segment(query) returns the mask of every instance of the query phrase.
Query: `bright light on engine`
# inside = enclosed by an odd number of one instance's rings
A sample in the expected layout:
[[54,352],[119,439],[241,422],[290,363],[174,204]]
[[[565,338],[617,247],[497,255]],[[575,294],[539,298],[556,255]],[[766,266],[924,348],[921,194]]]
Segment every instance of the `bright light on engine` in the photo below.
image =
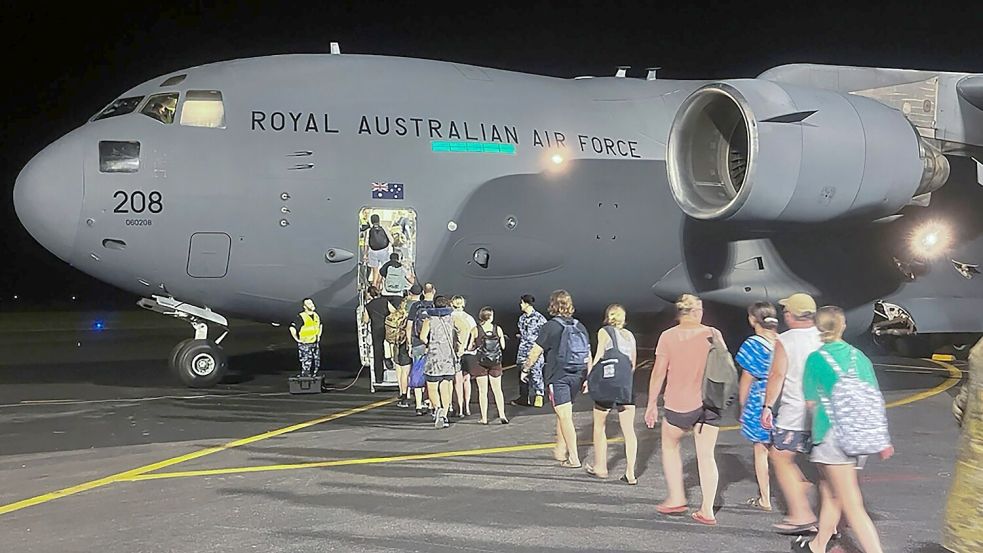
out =
[[910,245],[913,255],[916,259],[927,260],[939,257],[949,251],[954,241],[953,231],[944,223],[934,221],[922,224],[913,231],[910,240]]

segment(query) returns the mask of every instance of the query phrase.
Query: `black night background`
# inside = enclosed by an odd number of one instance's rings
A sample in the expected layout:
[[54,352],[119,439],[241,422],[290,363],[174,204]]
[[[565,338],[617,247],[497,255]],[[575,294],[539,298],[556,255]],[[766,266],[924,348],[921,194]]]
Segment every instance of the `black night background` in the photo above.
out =
[[978,2],[895,2],[866,5],[857,1],[843,8],[830,3],[678,2],[452,2],[336,2],[250,2],[132,2],[8,3],[3,7],[4,95],[2,119],[2,199],[0,203],[0,311],[40,307],[131,307],[137,298],[104,285],[66,265],[35,243],[13,213],[12,192],[16,175],[32,156],[63,134],[79,126],[125,90],[141,82],[178,69],[221,60],[285,53],[327,53],[332,40],[340,43],[342,52],[428,58],[569,78],[580,75],[612,75],[617,65],[632,65],[629,76],[643,76],[645,67],[661,66],[660,79],[748,78],[778,64],[799,62],[983,72],[983,52],[979,40],[983,14]]

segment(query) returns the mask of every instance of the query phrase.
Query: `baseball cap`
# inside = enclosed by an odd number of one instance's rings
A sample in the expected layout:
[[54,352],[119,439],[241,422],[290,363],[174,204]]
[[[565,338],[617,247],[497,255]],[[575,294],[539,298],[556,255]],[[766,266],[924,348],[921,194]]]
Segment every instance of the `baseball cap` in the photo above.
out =
[[814,314],[817,310],[816,302],[810,295],[803,293],[797,293],[779,301],[779,304],[795,316],[801,316]]
[[421,295],[423,291],[422,287],[419,283],[415,283],[410,287],[409,292],[412,295]]

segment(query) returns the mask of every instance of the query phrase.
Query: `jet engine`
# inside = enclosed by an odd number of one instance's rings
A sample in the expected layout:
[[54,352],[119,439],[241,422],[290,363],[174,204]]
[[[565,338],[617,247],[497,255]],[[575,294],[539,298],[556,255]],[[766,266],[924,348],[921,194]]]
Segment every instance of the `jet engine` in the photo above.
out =
[[800,223],[816,223],[844,217],[863,217],[871,220],[894,214],[916,197],[937,190],[949,176],[949,163],[937,148],[923,139],[902,113],[876,101],[864,97],[758,79],[743,79],[714,83],[701,87],[684,100],[677,112],[669,136],[667,162],[669,180],[674,198],[684,212],[695,219]]

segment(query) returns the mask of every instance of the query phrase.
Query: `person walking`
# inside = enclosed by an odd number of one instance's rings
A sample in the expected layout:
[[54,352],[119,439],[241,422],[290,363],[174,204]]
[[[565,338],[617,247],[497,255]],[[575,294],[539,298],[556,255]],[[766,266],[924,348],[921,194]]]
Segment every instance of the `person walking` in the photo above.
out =
[[390,351],[390,356],[386,356],[386,317],[395,310],[388,297],[383,297],[375,286],[369,286],[367,290],[368,301],[365,306],[364,317],[368,319],[372,339],[373,359],[373,371],[375,384],[380,384],[384,381],[385,362],[387,358],[391,359],[396,356]]
[[739,398],[741,409],[740,423],[742,435],[753,444],[753,449],[755,472],[759,490],[758,496],[747,500],[746,505],[765,511],[772,511],[768,455],[768,449],[771,442],[771,432],[761,427],[761,413],[764,403],[768,372],[777,335],[778,322],[776,310],[769,302],[758,302],[748,307],[748,323],[755,332],[740,347],[735,359],[743,371],[740,379]]
[[792,551],[823,553],[836,531],[841,516],[845,516],[851,530],[865,553],[879,553],[883,552],[877,531],[866,509],[858,480],[858,473],[863,467],[869,454],[877,453],[883,459],[889,458],[895,453],[888,434],[883,401],[871,361],[859,350],[842,340],[846,325],[845,315],[840,307],[824,306],[816,312],[816,323],[823,345],[806,359],[802,385],[803,396],[812,415],[812,443],[811,460],[820,470],[821,507],[818,532],[814,538],[798,537],[792,544]]
[[460,370],[460,363],[456,354],[456,344],[455,329],[451,315],[454,311],[450,306],[450,300],[444,296],[439,296],[434,299],[434,307],[427,309],[427,316],[422,323],[421,340],[427,347],[425,370],[428,395],[434,409],[435,428],[445,428],[449,427],[448,412],[451,406],[455,376]]
[[[516,364],[522,368],[538,337],[541,328],[546,322],[546,318],[534,308],[535,299],[532,295],[526,294],[520,297],[520,306],[521,314],[518,320],[518,335],[519,341]],[[538,408],[543,406],[545,390],[543,378],[543,367],[544,359],[539,358],[528,371],[522,370],[520,375],[519,394],[517,398],[511,402],[512,405],[525,406],[533,405]]]
[[494,312],[492,308],[486,306],[479,311],[478,324],[471,332],[470,336],[471,348],[475,353],[477,363],[468,370],[477,383],[481,419],[480,424],[488,424],[488,389],[490,384],[501,424],[509,424],[505,414],[504,397],[501,382],[503,372],[502,359],[505,346],[505,338],[502,329],[494,323]]
[[523,366],[529,371],[542,356],[546,356],[543,367],[544,379],[548,384],[549,397],[556,415],[556,440],[552,456],[566,468],[581,468],[581,463],[577,447],[577,440],[572,411],[573,403],[582,388],[585,376],[591,362],[589,337],[585,327],[573,317],[575,309],[572,297],[566,290],[555,290],[550,297],[548,312],[553,317],[542,326],[538,337]]
[[721,333],[717,329],[702,324],[703,304],[697,296],[685,294],[676,301],[678,324],[660,334],[655,354],[655,362],[649,386],[649,398],[645,416],[646,425],[652,429],[658,421],[658,400],[665,381],[665,412],[661,427],[662,461],[669,495],[656,508],[659,513],[669,515],[685,513],[688,509],[684,485],[680,443],[687,432],[693,429],[702,498],[701,508],[691,514],[691,519],[703,524],[715,525],[716,521],[713,509],[718,486],[718,472],[715,456],[715,447],[719,431],[720,413],[704,407],[702,388],[705,369],[711,346],[715,343],[726,349]]
[[784,308],[784,320],[789,329],[779,335],[776,341],[767,379],[766,392],[761,417],[761,426],[772,433],[770,460],[787,506],[788,512],[784,520],[773,527],[779,534],[796,535],[816,532],[817,518],[808,498],[809,483],[796,463],[796,456],[808,454],[812,446],[806,406],[802,390],[802,380],[806,359],[822,345],[815,323],[816,303],[812,297],[803,293],[796,293],[778,303]]
[[617,410],[619,423],[625,441],[626,469],[620,480],[630,485],[637,485],[636,473],[637,440],[634,428],[635,406],[633,399],[633,378],[637,361],[637,350],[635,336],[625,328],[626,312],[622,305],[612,304],[606,309],[604,327],[599,330],[597,336],[597,348],[588,375],[588,392],[594,400],[593,419],[594,465],[586,465],[585,470],[593,476],[603,479],[608,477],[606,421],[611,410]]
[[367,248],[365,261],[367,266],[371,269],[369,284],[374,285],[378,288],[382,285],[380,269],[386,263],[390,256],[391,248],[391,239],[388,233],[381,224],[381,220],[379,214],[374,213],[370,217],[369,225],[362,225],[362,231],[367,232],[367,238],[366,242]]
[[395,302],[404,296],[406,292],[415,281],[411,272],[400,260],[400,253],[394,252],[389,255],[389,261],[382,265],[380,272],[382,285],[381,294],[389,298],[391,302]]
[[316,306],[311,298],[304,298],[303,303],[303,310],[290,324],[289,331],[298,346],[298,354],[300,366],[300,372],[299,376],[304,377],[318,376],[320,365],[320,357],[319,344],[323,328],[319,316],[316,311]]
[[408,386],[413,392],[415,403],[415,412],[418,417],[428,414],[423,402],[423,396],[425,380],[418,380],[415,375],[419,375],[418,371],[422,371],[422,365],[427,349],[420,337],[420,333],[424,319],[423,314],[428,309],[434,306],[433,301],[435,290],[434,286],[429,282],[424,287],[417,283],[409,289],[408,298],[406,332],[410,351],[411,367],[408,378]]
[[471,372],[477,365],[477,358],[470,342],[473,329],[477,327],[475,319],[465,311],[466,301],[464,297],[458,295],[451,298],[451,305],[454,310],[452,317],[455,328],[457,343],[457,352],[461,365],[461,370],[457,373],[455,381],[455,392],[459,406],[455,412],[455,417],[460,418],[470,415],[470,405],[472,389],[471,383],[472,379]]

